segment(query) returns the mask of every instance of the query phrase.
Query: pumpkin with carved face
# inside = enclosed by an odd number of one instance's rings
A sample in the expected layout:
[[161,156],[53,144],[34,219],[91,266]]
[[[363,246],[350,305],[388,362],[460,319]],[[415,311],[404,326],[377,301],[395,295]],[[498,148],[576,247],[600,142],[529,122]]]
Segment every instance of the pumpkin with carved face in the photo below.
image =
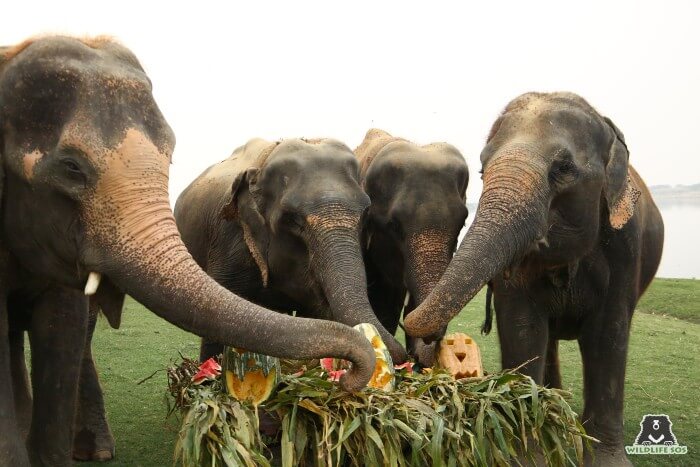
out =
[[480,351],[477,345],[470,336],[462,333],[455,333],[445,336],[441,342],[438,357],[438,363],[441,368],[447,369],[454,378],[457,379],[468,377],[479,377],[483,376],[483,368],[481,358]]

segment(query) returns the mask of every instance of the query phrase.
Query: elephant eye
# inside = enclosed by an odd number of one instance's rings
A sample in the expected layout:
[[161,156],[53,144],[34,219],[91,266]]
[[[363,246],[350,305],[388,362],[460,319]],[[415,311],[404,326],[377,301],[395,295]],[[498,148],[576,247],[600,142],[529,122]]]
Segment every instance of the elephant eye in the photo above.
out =
[[292,211],[285,211],[282,216],[282,220],[283,224],[289,225],[291,227],[297,229],[303,229],[304,227],[305,221],[304,217],[300,214],[296,212]]
[[393,232],[401,238],[403,238],[403,230],[399,221],[395,219],[390,219],[387,226],[389,230]]
[[69,158],[66,158],[61,161],[64,166],[68,172],[75,174],[82,174],[80,167],[77,162]]
[[567,158],[559,160],[555,160],[552,164],[549,177],[551,183],[572,183],[577,179],[579,174],[576,166],[570,158]]

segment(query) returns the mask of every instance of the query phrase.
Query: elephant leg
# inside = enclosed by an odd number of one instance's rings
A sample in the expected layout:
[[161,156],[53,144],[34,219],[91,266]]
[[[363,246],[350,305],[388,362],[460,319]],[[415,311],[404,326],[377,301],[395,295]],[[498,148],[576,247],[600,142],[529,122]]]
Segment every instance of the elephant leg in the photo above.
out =
[[23,466],[29,466],[29,460],[23,439],[18,428],[13,391],[11,372],[11,361],[9,339],[9,321],[6,296],[0,292],[0,435],[0,466],[6,467]]
[[18,425],[22,438],[26,439],[29,431],[32,415],[32,400],[30,382],[25,361],[24,348],[24,330],[18,329],[11,329],[9,333],[9,338],[11,365],[11,376],[13,390],[16,416]]
[[602,442],[594,445],[594,452],[586,451],[585,465],[631,465],[625,454],[624,447],[623,415],[624,387],[629,330],[629,316],[626,311],[616,312],[608,310],[589,317],[583,325],[583,332],[578,340],[583,362],[584,388],[584,409],[582,419],[583,424],[588,433]]
[[[538,384],[542,384],[545,371],[545,362],[549,332],[549,322],[547,314],[539,309],[519,291],[510,290],[507,296],[502,295],[495,289],[493,302],[496,315],[496,322],[501,353],[501,363],[503,369],[511,369],[523,365],[520,372],[531,377]],[[530,438],[524,452],[518,452],[517,460],[512,461],[510,465],[545,465],[544,457],[536,442]],[[525,452],[530,455],[534,455],[534,464],[528,460]]]
[[507,296],[501,296],[496,289],[494,296],[494,304],[497,320],[497,327],[501,353],[502,369],[512,369],[524,364],[520,371],[524,374],[532,377],[537,384],[542,384],[544,376],[545,362],[549,330],[549,324],[547,314],[537,309],[525,295],[511,290]]
[[89,461],[106,461],[115,457],[115,442],[106,417],[103,394],[91,351],[91,343],[97,319],[99,308],[91,303],[89,310],[89,316],[86,340],[81,366],[78,397],[78,403],[75,421],[72,455],[74,460]]
[[29,453],[33,466],[70,466],[72,461],[73,424],[75,418],[81,358],[85,344],[88,314],[87,299],[80,291],[61,287],[56,287],[49,290],[37,299],[33,308],[30,335],[32,362],[33,416],[27,443]]
[[544,385],[548,387],[561,389],[562,385],[559,362],[559,356],[558,352],[559,344],[558,340],[550,336],[548,342],[546,358],[546,363],[544,377]]

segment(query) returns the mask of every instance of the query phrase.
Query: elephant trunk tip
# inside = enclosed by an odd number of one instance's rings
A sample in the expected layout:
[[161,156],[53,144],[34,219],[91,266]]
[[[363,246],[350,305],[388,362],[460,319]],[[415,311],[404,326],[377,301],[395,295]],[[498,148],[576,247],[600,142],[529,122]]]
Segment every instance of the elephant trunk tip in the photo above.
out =
[[412,337],[423,338],[426,343],[430,343],[434,340],[438,339],[438,335],[443,326],[437,317],[433,317],[428,314],[421,305],[405,317],[404,324],[405,332]]

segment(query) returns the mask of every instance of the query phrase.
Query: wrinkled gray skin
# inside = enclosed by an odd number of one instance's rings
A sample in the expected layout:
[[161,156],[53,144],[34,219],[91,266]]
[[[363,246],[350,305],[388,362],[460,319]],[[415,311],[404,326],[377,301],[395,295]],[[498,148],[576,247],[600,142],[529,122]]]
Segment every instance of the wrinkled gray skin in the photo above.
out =
[[[367,296],[365,272],[360,245],[361,219],[370,202],[359,184],[358,164],[352,152],[343,144],[332,139],[310,140],[291,139],[277,143],[254,139],[236,150],[231,157],[207,169],[180,196],[175,207],[176,221],[184,242],[199,265],[220,284],[237,294],[267,308],[287,313],[294,311],[300,316],[328,319],[351,325],[367,322],[377,327],[394,360],[398,363],[406,360],[406,351],[382,326],[373,312]],[[204,360],[221,352],[221,345],[204,338],[200,358]]]
[[484,186],[474,222],[447,270],[426,300],[405,321],[408,334],[425,337],[438,333],[488,281],[492,282],[503,368],[512,368],[531,360],[522,370],[537,382],[560,387],[557,351],[558,339],[577,339],[582,355],[584,379],[584,411],[581,419],[588,433],[602,442],[584,456],[587,465],[630,465],[624,453],[623,410],[626,357],[631,320],[636,303],[653,278],[659,264],[663,243],[663,221],[642,179],[628,163],[629,154],[623,135],[610,120],[599,115],[582,97],[567,93],[540,94],[531,92],[513,100],[494,124],[481,156]]
[[[465,160],[456,148],[446,143],[436,143],[420,146],[377,129],[368,130],[363,142],[355,151],[360,163],[362,185],[372,202],[364,222],[363,235],[363,247],[368,280],[368,291],[373,309],[389,332],[395,333],[402,313],[406,315],[425,299],[446,269],[455,250],[459,233],[468,214],[465,204],[469,174]],[[421,339],[407,336],[407,349],[419,365],[430,368],[435,362],[438,341],[427,344]],[[444,329],[439,332],[439,338],[444,334]]]
[[[339,357],[354,361],[353,369],[340,384],[351,390],[360,390],[372,376],[375,360],[371,346],[361,334],[339,323],[282,316],[239,298],[216,283],[195,263],[180,239],[169,205],[167,186],[174,137],[152,97],[151,84],[132,52],[106,39],[79,40],[60,36],[29,41],[16,48],[0,48],[0,329],[0,466],[63,466],[71,464],[79,378],[84,379],[77,425],[82,434],[76,445],[87,458],[110,458],[114,447],[95,444],[108,433],[88,341],[93,324],[83,290],[90,271],[104,275],[94,298],[113,325],[118,323],[125,291],[168,322],[207,338],[273,355],[298,358]],[[23,329],[29,331],[32,359],[31,396],[23,356]]]

